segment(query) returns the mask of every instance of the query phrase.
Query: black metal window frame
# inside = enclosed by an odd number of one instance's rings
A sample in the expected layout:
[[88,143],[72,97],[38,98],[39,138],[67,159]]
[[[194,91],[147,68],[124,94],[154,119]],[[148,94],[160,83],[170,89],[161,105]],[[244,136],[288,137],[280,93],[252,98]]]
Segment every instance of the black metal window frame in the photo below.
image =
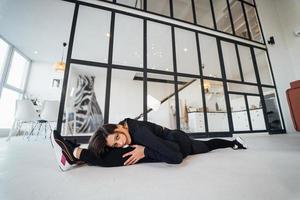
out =
[[[194,23],[182,20],[174,17],[173,6],[173,1],[169,0],[170,10],[170,16],[168,16],[151,11],[150,12],[147,8],[147,0],[144,0],[144,4],[142,9],[137,8],[133,7],[123,4],[117,2],[117,0],[108,1],[104,0],[97,0],[99,1],[124,7],[156,15],[162,17],[169,18],[178,21],[193,25],[199,26],[199,27],[208,29],[216,31],[224,34],[233,35],[236,37],[244,39],[260,44],[266,44],[262,28],[261,27],[261,23],[258,14],[256,5],[255,0],[253,0],[253,4],[243,0],[236,0],[242,3],[243,13],[247,26],[247,30],[249,37],[249,38],[242,37],[237,35],[235,35],[235,30],[232,18],[231,9],[228,9],[229,16],[232,29],[233,33],[232,34],[218,30],[216,26],[216,19],[215,15],[214,8],[213,0],[207,0],[210,1],[212,15],[213,25],[214,23],[214,28],[207,27],[199,24],[197,24],[195,6],[195,0],[189,0],[187,1],[191,1],[193,18]],[[248,5],[255,8],[255,10],[257,14],[259,27],[260,27],[261,35],[263,41],[262,43],[254,40],[252,40],[249,27],[244,5]],[[63,1],[76,2],[81,2],[78,0],[65,0]],[[227,8],[229,8],[229,0],[225,0],[226,5],[227,3]]]
[[[143,110],[144,120],[147,120],[147,73],[170,75],[174,76],[175,97],[176,109],[176,118],[177,128],[180,129],[178,86],[178,77],[196,78],[200,80],[202,96],[203,106],[205,109],[206,105],[204,86],[204,80],[219,81],[223,83],[225,100],[227,109],[227,114],[229,126],[229,131],[223,132],[208,132],[207,112],[204,110],[205,132],[191,133],[191,136],[196,138],[207,137],[231,137],[233,133],[250,133],[260,132],[279,133],[285,133],[286,131],[275,80],[267,48],[264,48],[221,36],[185,27],[175,24],[127,12],[85,2],[77,1],[76,2],[68,1],[75,3],[75,7],[73,17],[68,49],[63,85],[61,96],[60,106],[57,127],[57,131],[61,131],[63,121],[64,105],[65,103],[68,80],[71,64],[78,64],[90,66],[106,68],[107,71],[105,106],[104,123],[108,123],[109,115],[110,94],[111,84],[111,73],[112,69],[120,69],[132,71],[138,71],[143,73]],[[85,60],[73,59],[72,54],[73,45],[79,8],[81,6],[86,6],[111,12],[110,36],[108,58],[108,63],[94,62]],[[256,131],[234,131],[229,100],[229,94],[234,92],[228,92],[227,83],[237,83],[247,85],[258,86],[259,94],[261,100],[266,124],[266,130]],[[115,20],[115,14],[122,14],[138,18],[143,19],[143,68],[121,65],[112,64]],[[174,70],[173,72],[147,68],[147,21],[155,22],[161,24],[167,25],[171,27],[173,64]],[[226,75],[222,50],[221,45],[221,40],[235,44],[239,67],[240,71],[242,69],[239,57],[239,52],[237,48],[237,45],[245,46],[250,48],[257,83],[246,82],[242,79],[241,81],[231,80],[226,80]],[[187,30],[195,33],[196,41],[197,53],[199,64],[199,75],[182,73],[177,73],[175,38],[175,28]],[[208,76],[204,76],[202,70],[200,46],[198,34],[203,34],[216,38],[222,76],[222,78],[217,78]],[[283,126],[283,130],[274,131],[270,130],[267,122],[266,107],[263,94],[262,87],[266,87],[275,89],[281,118]],[[255,55],[254,48],[260,49],[266,51],[267,56],[274,85],[265,85],[261,84]],[[65,136],[81,142],[87,142],[90,136]],[[247,95],[247,93],[240,92],[241,95]],[[246,111],[249,112],[249,107]]]
[[[255,0],[253,0],[253,4],[250,3],[244,0],[236,0],[242,3],[243,13],[246,23],[247,30],[249,37],[249,38],[242,37],[237,35],[235,35],[235,31],[233,22],[232,18],[231,9],[228,9],[231,27],[233,32],[232,34],[225,32],[221,31],[217,29],[216,20],[214,9],[213,0],[209,0],[210,2],[212,15],[213,25],[214,23],[214,28],[207,27],[199,24],[197,24],[195,6],[194,0],[188,0],[191,1],[192,8],[193,18],[194,23],[193,23],[179,19],[174,17],[173,8],[173,1],[169,0],[170,8],[170,16],[163,15],[158,13],[147,10],[147,0],[144,0],[144,4],[143,9],[141,9],[118,3],[116,0],[109,1],[103,0],[97,0],[99,1],[124,7],[139,11],[141,11],[163,17],[171,19],[193,25],[199,26],[199,27],[207,29],[212,30],[225,34],[229,35],[233,35],[236,37],[260,44],[266,44],[261,24],[258,14],[256,5]],[[260,27],[261,35],[263,41],[262,43],[254,40],[253,41],[250,33],[250,29],[247,18],[244,5],[248,5],[255,8],[257,15],[259,27]],[[82,2],[79,0],[62,0],[65,1],[76,3],[77,2]],[[229,8],[229,0],[225,0],[228,7],[226,8]]]

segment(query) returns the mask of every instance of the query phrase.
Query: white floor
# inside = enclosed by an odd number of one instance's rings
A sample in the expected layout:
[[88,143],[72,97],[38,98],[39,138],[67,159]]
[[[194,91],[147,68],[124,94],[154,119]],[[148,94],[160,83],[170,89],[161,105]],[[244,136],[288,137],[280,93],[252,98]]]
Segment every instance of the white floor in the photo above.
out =
[[38,200],[51,199],[56,200],[95,199],[99,200],[114,199],[152,199],[173,199],[188,200],[197,199],[208,200],[212,199],[225,200],[241,199],[246,200],[300,200],[300,134],[299,134],[275,135],[249,135],[243,136],[249,146],[249,150],[235,151],[230,149],[218,150],[206,154],[190,156],[180,165],[170,165],[163,163],[140,164],[126,167],[108,168],[84,166],[63,173],[58,168],[49,142],[41,139],[28,141],[18,137],[13,139],[8,143],[4,138],[0,138],[0,200],[14,200],[23,199]]

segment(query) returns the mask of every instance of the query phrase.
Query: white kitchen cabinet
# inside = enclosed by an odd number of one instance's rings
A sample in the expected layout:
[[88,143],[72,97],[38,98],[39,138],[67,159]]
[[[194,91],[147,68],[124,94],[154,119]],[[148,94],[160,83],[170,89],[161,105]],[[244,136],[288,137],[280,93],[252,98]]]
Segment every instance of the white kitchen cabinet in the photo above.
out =
[[233,125],[234,131],[248,131],[250,130],[249,123],[248,119],[247,112],[246,110],[242,111],[233,111],[232,114]]
[[205,132],[205,126],[204,117],[204,113],[202,112],[191,112],[189,113],[188,114],[189,122],[188,124],[189,128],[189,132]]
[[253,110],[250,110],[251,121],[253,130],[264,130],[266,129],[265,122],[264,118],[263,111],[262,109],[257,109]]
[[[208,124],[208,128],[209,132],[220,132],[229,131],[227,113],[223,112],[209,112],[208,114],[207,112]],[[204,117],[204,113],[202,112],[190,112],[192,113],[188,113],[189,119],[189,128],[190,132],[205,132],[205,126]]]
[[228,119],[227,114],[226,112],[209,112],[208,114],[207,112],[208,124],[208,131],[211,132],[220,132],[229,131]]

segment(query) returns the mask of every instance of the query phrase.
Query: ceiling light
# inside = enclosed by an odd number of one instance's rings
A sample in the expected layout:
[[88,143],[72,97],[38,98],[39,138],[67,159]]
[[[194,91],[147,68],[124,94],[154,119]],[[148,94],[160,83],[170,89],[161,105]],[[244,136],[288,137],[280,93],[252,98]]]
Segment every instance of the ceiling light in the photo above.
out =
[[63,61],[59,61],[55,63],[55,67],[54,65],[56,71],[64,71],[65,69],[65,63]]
[[109,37],[110,37],[110,33],[106,33],[106,36]]
[[63,44],[62,55],[61,60],[55,63],[54,66],[55,70],[58,71],[64,71],[65,69],[65,63],[63,61],[64,54],[64,50],[67,44],[67,43],[64,42]]
[[205,93],[208,93],[210,88],[211,88],[211,85],[209,81],[208,80],[204,80],[204,87]]
[[38,54],[38,51],[34,51],[34,54]]
[[189,50],[186,48],[182,49],[186,52]]

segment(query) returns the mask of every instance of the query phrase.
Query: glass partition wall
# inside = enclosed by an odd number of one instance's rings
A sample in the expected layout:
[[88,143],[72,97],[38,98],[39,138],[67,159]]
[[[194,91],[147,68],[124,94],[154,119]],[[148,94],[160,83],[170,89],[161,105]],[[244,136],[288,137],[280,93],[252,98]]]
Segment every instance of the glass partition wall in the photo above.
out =
[[261,26],[258,18],[256,6],[254,0],[97,0],[100,1],[119,5],[123,7],[139,10],[150,13],[188,23],[202,27],[217,30],[221,32],[256,42],[265,44],[262,34]]
[[[154,122],[171,129],[180,129],[196,137],[232,136],[233,133],[264,132],[277,133],[286,132],[268,54],[265,46],[252,44],[193,29],[162,21],[97,5],[77,2],[75,8],[72,29],[70,37],[66,69],[58,123],[58,130],[64,136],[86,141],[97,128],[105,123],[117,123],[127,117],[139,120]],[[210,9],[206,8],[213,5],[215,0],[185,1],[184,8],[189,12],[198,6],[204,4],[203,11],[210,11],[206,14],[202,13],[195,18],[184,17],[183,10],[176,10],[170,11],[173,16],[189,22],[195,20],[205,26],[209,27],[211,22],[208,16],[215,12],[224,12],[231,18],[242,21],[241,24],[224,21],[216,24],[221,30],[228,30],[250,38],[252,32],[248,31],[245,15],[241,18],[237,13],[246,11],[244,1],[216,1],[221,4]],[[141,0],[141,5],[150,9],[169,15],[167,11],[149,5],[150,1],[145,2]],[[222,8],[229,8],[225,6],[231,5],[235,8],[234,12],[228,10],[225,12]],[[159,5],[169,6],[170,1],[157,1]],[[183,1],[173,1],[172,6],[180,5]],[[130,1],[118,1],[122,4]]]

